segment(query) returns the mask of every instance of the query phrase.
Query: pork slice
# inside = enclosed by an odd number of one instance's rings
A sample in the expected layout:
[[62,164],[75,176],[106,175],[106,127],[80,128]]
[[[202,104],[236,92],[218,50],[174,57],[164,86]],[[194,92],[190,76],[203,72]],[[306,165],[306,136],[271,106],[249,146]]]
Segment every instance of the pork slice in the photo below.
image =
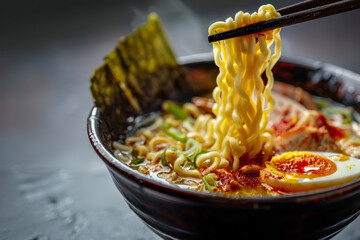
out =
[[310,126],[301,126],[292,129],[275,138],[275,145],[274,149],[276,153],[281,153],[291,151],[319,151],[328,152],[341,153],[340,148],[336,145],[335,141],[331,138],[328,131],[325,126],[320,127]]
[[337,143],[343,150],[345,153],[346,154],[353,157],[358,158],[360,159],[360,137],[354,135],[348,138],[340,139]]

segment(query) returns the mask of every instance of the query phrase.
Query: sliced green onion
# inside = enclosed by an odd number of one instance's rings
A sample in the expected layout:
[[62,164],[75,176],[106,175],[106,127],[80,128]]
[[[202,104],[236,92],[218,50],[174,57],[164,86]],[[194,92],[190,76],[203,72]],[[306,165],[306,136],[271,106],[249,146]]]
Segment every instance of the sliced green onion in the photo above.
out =
[[352,120],[348,118],[341,123],[344,125],[350,125],[352,122]]
[[163,151],[162,156],[162,162],[163,166],[168,166],[166,159],[166,153],[167,151],[171,151],[178,155],[179,155],[179,151],[180,152],[177,148],[173,147],[168,147],[170,148],[167,148]]
[[186,143],[185,148],[186,151],[184,153],[185,157],[186,157],[192,161],[195,158],[196,154],[200,152],[202,147],[202,146],[199,142],[195,140],[190,138],[191,139],[188,139]]
[[190,118],[185,119],[182,124],[182,125],[186,130],[190,132],[194,130],[194,127],[195,123],[194,119],[193,119],[189,117]]
[[216,186],[216,181],[211,177],[207,175],[202,178],[203,182],[204,183],[207,190],[213,192],[215,190]]
[[317,108],[318,107],[320,109],[321,109],[328,106],[329,105],[330,105],[329,101],[328,101],[324,99],[320,99],[322,100],[316,101]]
[[194,158],[193,162],[193,166],[196,170],[197,167],[196,162],[197,158],[201,155],[209,152],[210,151],[203,150],[199,152],[199,154],[198,152]]
[[132,160],[130,164],[132,165],[136,165],[140,164],[144,162],[145,158],[139,158]]
[[326,115],[341,115],[345,118],[342,124],[344,125],[348,125],[351,124],[352,120],[352,115],[351,117],[352,112],[352,108],[350,107],[345,108],[337,107],[329,107],[321,110],[322,113]]
[[129,166],[133,169],[138,170],[140,166],[138,165],[144,162],[145,160],[145,158],[138,158],[136,159],[135,159],[131,161]]
[[200,145],[201,147],[201,144],[197,141],[191,138],[189,139],[188,139],[185,146],[185,150],[189,150],[195,147]]
[[163,122],[162,126],[162,130],[169,136],[178,141],[186,143],[187,138],[186,134],[166,122]]
[[132,156],[134,160],[135,157],[136,159],[139,153],[137,150],[133,149],[131,152],[131,156]]
[[175,118],[179,119],[180,120],[186,120],[184,119],[188,118],[188,114],[180,107],[170,103],[167,103],[167,107],[166,107],[169,112],[170,113],[175,116]]

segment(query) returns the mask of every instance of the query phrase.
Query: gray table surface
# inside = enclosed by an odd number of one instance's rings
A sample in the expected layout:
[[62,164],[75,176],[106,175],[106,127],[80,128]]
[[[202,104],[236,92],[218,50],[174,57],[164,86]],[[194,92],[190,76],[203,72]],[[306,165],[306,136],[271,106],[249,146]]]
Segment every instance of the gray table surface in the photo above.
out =
[[[239,10],[254,11],[266,1],[186,1],[168,1],[164,0],[148,1],[69,1],[15,1],[3,3],[0,10],[0,144],[0,239],[159,239],[132,212],[114,186],[106,169],[91,147],[86,135],[86,119],[93,103],[89,91],[89,79],[94,69],[101,64],[103,56],[114,47],[119,37],[128,33],[138,24],[145,21],[148,13],[154,11],[160,14],[178,56],[211,51],[211,46],[207,42],[207,27],[213,22],[234,15]],[[360,73],[360,30],[360,10],[282,29],[283,51],[284,55],[297,55],[332,63]],[[360,217],[333,239],[360,239]],[[296,1],[271,1],[276,6],[281,7]]]

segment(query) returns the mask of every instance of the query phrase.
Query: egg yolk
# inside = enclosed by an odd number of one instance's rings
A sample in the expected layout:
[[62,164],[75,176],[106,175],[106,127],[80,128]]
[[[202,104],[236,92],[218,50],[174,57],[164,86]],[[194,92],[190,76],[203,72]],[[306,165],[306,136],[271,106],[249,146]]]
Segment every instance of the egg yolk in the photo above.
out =
[[303,152],[290,152],[271,158],[270,164],[277,170],[284,173],[297,175],[295,176],[300,177],[304,177],[311,178],[327,176],[336,172],[337,168],[335,163],[329,159],[323,156],[311,153]]

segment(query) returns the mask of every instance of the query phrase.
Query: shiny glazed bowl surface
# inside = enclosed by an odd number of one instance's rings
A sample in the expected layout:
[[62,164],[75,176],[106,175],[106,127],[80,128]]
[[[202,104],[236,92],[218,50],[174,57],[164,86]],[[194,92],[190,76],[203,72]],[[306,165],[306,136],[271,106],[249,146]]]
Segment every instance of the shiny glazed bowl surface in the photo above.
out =
[[[112,132],[95,106],[90,113],[87,124],[89,139],[96,152],[105,163],[117,188],[124,197],[132,210],[157,234],[166,239],[257,239],[261,238],[274,239],[323,239],[330,238],[340,231],[360,214],[360,179],[335,187],[313,192],[294,194],[277,197],[233,197],[181,189],[173,185],[167,184],[148,177],[122,163],[113,156],[110,143],[114,140]],[[329,97],[346,105],[351,105],[360,113],[360,75],[351,72],[335,66],[311,60],[286,57],[280,60],[273,70],[275,80],[299,86],[316,95]],[[218,70],[209,56],[201,55],[192,55],[181,60],[186,72],[187,80],[190,83],[193,95],[211,91]]]

